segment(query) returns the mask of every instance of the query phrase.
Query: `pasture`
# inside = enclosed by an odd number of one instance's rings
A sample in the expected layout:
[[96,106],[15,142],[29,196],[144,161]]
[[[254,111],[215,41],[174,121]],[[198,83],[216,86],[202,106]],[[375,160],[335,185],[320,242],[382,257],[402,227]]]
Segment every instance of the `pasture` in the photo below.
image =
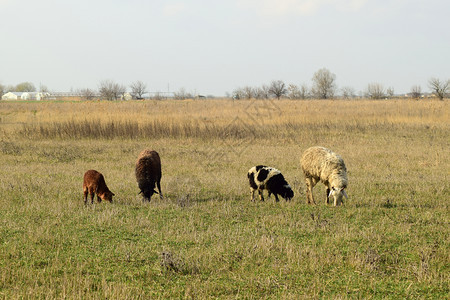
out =
[[[350,298],[378,299],[383,298],[447,298],[450,291],[449,197],[450,193],[450,121],[448,101],[418,101],[398,100],[376,101],[318,100],[298,101],[168,100],[164,101],[96,102],[0,102],[0,293],[0,298],[140,299],[157,298],[243,298],[247,299]],[[305,148],[319,144],[334,150],[344,158],[348,171],[348,199],[342,207],[325,206],[325,187],[319,183],[314,190],[317,205],[306,205],[305,185],[298,160]],[[251,202],[246,172],[256,164],[265,164],[280,169],[296,194],[291,202],[275,202],[273,196],[264,202]],[[146,148],[155,149],[161,155],[163,201],[155,194],[150,203],[142,203],[134,174],[135,161],[139,152]],[[113,204],[105,202],[84,206],[82,189],[83,175],[88,168],[102,172],[108,186],[115,195]]]

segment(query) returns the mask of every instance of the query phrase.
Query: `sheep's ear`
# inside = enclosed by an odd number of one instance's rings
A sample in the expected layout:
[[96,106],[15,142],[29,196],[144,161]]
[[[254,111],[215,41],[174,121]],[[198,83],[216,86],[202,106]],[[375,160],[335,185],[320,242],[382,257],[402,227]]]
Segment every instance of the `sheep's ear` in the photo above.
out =
[[348,200],[348,196],[346,192],[345,193],[345,189],[342,189],[342,192],[345,198]]

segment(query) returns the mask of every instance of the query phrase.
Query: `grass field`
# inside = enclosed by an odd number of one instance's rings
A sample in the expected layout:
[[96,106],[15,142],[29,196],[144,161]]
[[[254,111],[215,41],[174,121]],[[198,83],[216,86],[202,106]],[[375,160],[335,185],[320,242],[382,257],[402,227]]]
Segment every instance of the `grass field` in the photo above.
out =
[[[36,298],[103,299],[193,298],[296,299],[302,298],[421,299],[448,299],[450,275],[449,211],[450,179],[450,106],[448,101],[288,101],[247,101],[215,100],[169,101],[106,102],[0,102],[0,298],[11,299]],[[299,159],[303,150],[314,145],[326,146],[339,153],[345,160],[349,174],[348,199],[342,207],[325,206],[325,187],[319,184],[314,190],[318,205],[307,205]],[[266,164],[280,169],[295,191],[294,201],[276,203],[273,197],[263,202],[251,202],[246,174],[248,169],[256,164]],[[134,175],[134,166],[138,153],[145,148],[156,149],[161,156],[163,201],[156,194],[150,203],[142,203]],[[109,187],[116,195],[112,204],[103,202],[85,207],[82,198],[82,177],[87,169],[95,169],[103,173]]]

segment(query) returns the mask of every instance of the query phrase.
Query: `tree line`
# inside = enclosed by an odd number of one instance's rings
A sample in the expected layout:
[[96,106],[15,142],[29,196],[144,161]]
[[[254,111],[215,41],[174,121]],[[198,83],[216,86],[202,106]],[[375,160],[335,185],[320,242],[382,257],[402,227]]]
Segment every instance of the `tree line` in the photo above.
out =
[[48,88],[44,85],[40,85],[38,90],[33,83],[29,82],[23,82],[16,85],[9,85],[5,86],[0,83],[0,95],[1,97],[4,93],[11,92],[37,92],[37,91],[45,93],[45,92],[49,92]]
[[[128,86],[116,82],[112,80],[104,80],[99,83],[98,89],[87,88],[77,89],[77,90],[65,93],[54,93],[57,94],[61,94],[73,96],[77,96],[83,99],[89,100],[96,99],[112,100],[125,99],[129,100],[134,99],[138,100],[143,99],[145,95],[149,93],[147,85],[143,82],[138,80],[133,82]],[[45,86],[41,84],[38,90],[32,82],[23,82],[16,85],[9,85],[7,86],[0,84],[0,97],[7,92],[46,92],[50,93],[49,89]],[[189,92],[184,88],[180,88],[177,92],[170,93],[172,98],[181,100],[186,99],[191,99],[199,96],[193,92]],[[152,97],[152,99],[159,99],[168,98],[157,92]]]
[[[340,97],[346,99],[361,97],[372,99],[382,99],[394,97],[394,89],[390,87],[385,88],[381,83],[369,83],[364,91],[360,92],[357,96],[355,89],[349,86],[345,86],[339,89],[336,84],[336,75],[331,72],[326,68],[322,68],[315,72],[312,78],[312,84],[310,88],[307,84],[298,85],[294,84],[287,84],[281,80],[274,80],[268,84],[264,84],[258,87],[246,86],[234,89],[231,94],[228,92],[226,96],[237,100],[242,99],[269,99],[273,98],[278,99],[284,98],[295,99],[329,99]],[[107,100],[130,99],[144,99],[144,95],[148,94],[148,87],[144,82],[140,81],[132,82],[128,87],[111,80],[104,80],[99,83],[98,90],[87,88],[79,89],[72,93],[80,98],[89,100],[99,98]],[[428,88],[433,95],[441,100],[449,96],[450,90],[450,80],[443,80],[433,77],[428,80]],[[12,91],[15,92],[37,92],[36,86],[29,82],[24,82],[16,85],[5,86],[0,83],[0,97],[5,93]],[[171,98],[182,100],[199,97],[197,93],[187,92],[185,88],[180,88],[177,92],[173,92]],[[409,93],[409,97],[417,99],[424,96],[420,85],[413,85]],[[39,88],[39,92],[50,92],[46,86],[41,84]],[[157,93],[154,99],[163,99]]]
[[[228,96],[234,99],[265,99],[274,98],[278,99],[282,98],[297,99],[329,99],[339,97],[346,99],[361,97],[372,99],[380,99],[391,98],[395,96],[393,87],[389,87],[385,88],[381,83],[369,83],[364,91],[357,94],[354,88],[347,86],[338,89],[336,82],[336,75],[331,72],[326,68],[322,68],[315,72],[312,78],[312,86],[310,87],[306,84],[299,85],[291,84],[286,84],[280,80],[275,80],[268,84],[264,84],[258,87],[245,86],[234,89]],[[450,80],[441,80],[434,77],[429,79],[428,83],[428,87],[433,95],[441,100],[449,96],[450,90]],[[409,93],[409,97],[417,99],[425,95],[419,85],[413,85]]]

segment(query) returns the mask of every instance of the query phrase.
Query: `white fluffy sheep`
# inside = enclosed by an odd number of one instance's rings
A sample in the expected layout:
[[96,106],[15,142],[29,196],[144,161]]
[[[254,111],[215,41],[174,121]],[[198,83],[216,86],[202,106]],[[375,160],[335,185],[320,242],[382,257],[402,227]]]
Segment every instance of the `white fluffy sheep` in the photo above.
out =
[[334,200],[334,206],[337,206],[343,203],[343,197],[349,198],[348,197],[345,191],[348,183],[346,166],[341,156],[326,148],[318,146],[315,146],[307,149],[303,154],[300,161],[305,178],[307,188],[306,193],[308,203],[315,203],[312,191],[313,187],[320,181],[327,187],[326,198],[326,203],[329,203],[330,196],[333,196]]

